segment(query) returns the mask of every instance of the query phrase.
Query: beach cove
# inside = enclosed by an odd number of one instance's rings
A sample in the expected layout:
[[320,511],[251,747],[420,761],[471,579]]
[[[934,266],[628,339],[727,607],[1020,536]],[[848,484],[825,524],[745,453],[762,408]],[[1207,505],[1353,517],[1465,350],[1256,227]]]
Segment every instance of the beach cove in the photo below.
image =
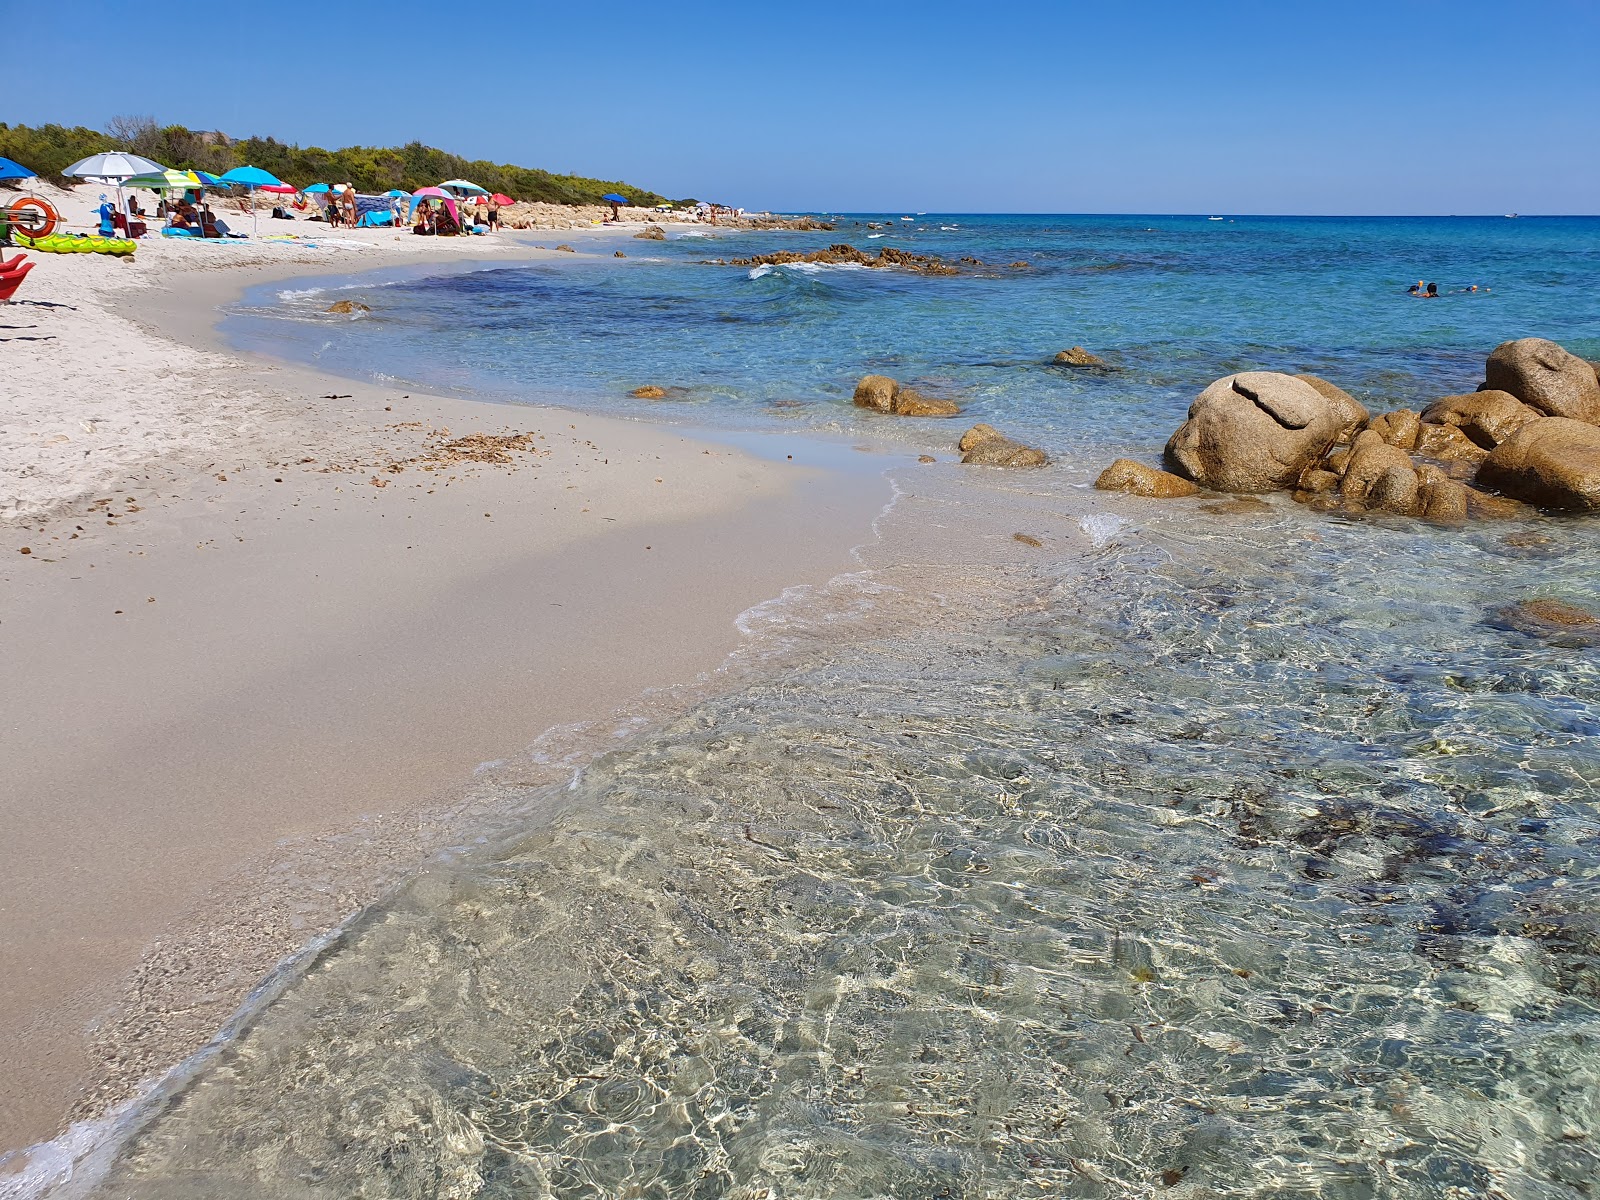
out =
[[[1592,1169],[1596,664],[1586,638],[1519,625],[1516,603],[1546,596],[1593,608],[1600,548],[1592,519],[1535,515],[1445,529],[1397,517],[1321,513],[1282,494],[1153,501],[1089,487],[1115,455],[1151,462],[1197,392],[1231,371],[1318,371],[1378,412],[1473,388],[1498,340],[1539,331],[1595,358],[1583,265],[1597,251],[1593,226],[1161,219],[877,216],[829,233],[783,235],[795,261],[715,265],[765,252],[755,235],[667,240],[653,263],[596,253],[354,277],[228,282],[193,309],[225,308],[224,336],[283,357],[263,379],[304,381],[294,435],[342,413],[362,436],[210,469],[274,498],[282,462],[318,477],[241,529],[249,547],[269,518],[335,523],[254,569],[248,591],[318,545],[261,604],[208,591],[179,618],[241,605],[248,639],[335,571],[371,579],[349,606],[380,605],[406,578],[388,522],[429,511],[403,491],[475,413],[490,433],[535,428],[570,457],[452,482],[473,502],[439,511],[431,556],[449,564],[469,530],[490,527],[424,606],[333,627],[313,651],[259,672],[273,713],[286,677],[320,706],[265,748],[249,705],[208,726],[223,752],[194,776],[271,787],[297,742],[323,812],[369,817],[358,855],[327,839],[294,862],[278,938],[221,972],[240,938],[190,951],[222,984],[184,1027],[191,1045],[209,1038],[270,961],[312,945],[214,1049],[116,1127],[104,1194],[313,1195],[1126,1195],[1573,1195]],[[533,738],[571,716],[505,681],[501,637],[559,554],[606,639],[636,627],[649,645],[701,642],[660,679],[679,683],[742,648],[720,683],[631,704],[633,673],[603,695],[630,715],[603,729]],[[505,564],[501,512],[566,487],[597,454],[645,465],[625,527]],[[391,795],[417,788],[417,730],[442,735],[458,789],[424,833],[383,831]],[[1492,275],[1491,292],[1414,301],[1392,260],[1405,248]],[[699,558],[652,624],[622,588],[676,531]],[[1021,472],[960,465],[954,441],[976,419],[1048,451],[1051,465]],[[850,402],[868,372],[962,407],[961,420],[884,416]],[[962,264],[947,276],[806,259],[842,237]],[[366,896],[303,880],[353,861],[395,890],[321,942]],[[690,523],[652,524],[656,454],[689,477]],[[727,439],[792,440],[832,470],[731,453]],[[703,605],[705,573],[745,571],[772,557],[745,596]],[[393,672],[353,700],[342,643]],[[486,840],[410,874],[420,843],[447,847],[465,825]],[[460,766],[535,742],[461,791]],[[725,472],[759,495],[727,529]],[[578,409],[552,421],[513,402],[533,390]],[[222,930],[259,925],[260,874]],[[498,407],[420,398],[449,378]],[[446,634],[419,708],[415,656]],[[1309,263],[1335,273],[1326,294],[1303,295]],[[320,777],[354,745],[369,756],[331,782]],[[165,999],[159,953],[140,995]],[[1080,341],[1101,365],[1055,361]],[[138,1049],[138,1018],[106,1040]],[[574,519],[601,494],[578,483]],[[372,315],[333,321],[340,299]]]

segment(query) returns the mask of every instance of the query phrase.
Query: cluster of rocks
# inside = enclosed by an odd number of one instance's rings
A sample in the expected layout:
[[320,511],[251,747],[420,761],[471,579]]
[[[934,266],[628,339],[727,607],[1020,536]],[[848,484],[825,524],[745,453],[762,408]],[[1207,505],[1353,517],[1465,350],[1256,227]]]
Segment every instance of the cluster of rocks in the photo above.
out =
[[667,239],[664,229],[659,225],[653,224],[648,226],[643,230],[632,236],[636,239],[663,241]]
[[853,398],[856,406],[880,412],[906,416],[943,417],[958,415],[962,410],[955,401],[927,397],[887,376],[874,374],[863,377],[857,384]]
[[895,267],[926,275],[956,275],[959,269],[935,255],[924,255],[889,247],[882,248],[875,255],[846,244],[833,244],[825,249],[807,252],[789,250],[730,260],[712,260],[715,265],[751,266],[813,263],[833,265],[850,264],[871,268]]
[[1487,359],[1484,383],[1476,393],[1443,397],[1420,413],[1405,409],[1375,415],[1334,384],[1313,376],[1248,371],[1220,379],[1203,390],[1164,450],[1167,472],[1119,459],[1098,478],[1097,487],[1149,496],[1184,496],[1202,488],[1231,494],[1292,490],[1295,499],[1322,509],[1404,515],[1441,523],[1527,514],[1526,504],[1553,511],[1600,511],[1600,378],[1594,366],[1551,341],[1531,337],[1501,344]]

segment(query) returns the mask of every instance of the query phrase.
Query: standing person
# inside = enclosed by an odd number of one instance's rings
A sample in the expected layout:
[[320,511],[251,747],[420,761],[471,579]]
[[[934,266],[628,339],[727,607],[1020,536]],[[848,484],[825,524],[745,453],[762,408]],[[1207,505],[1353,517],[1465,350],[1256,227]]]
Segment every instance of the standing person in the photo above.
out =
[[474,217],[475,225],[482,225],[486,230],[489,226],[487,199],[481,195],[476,198]]
[[488,228],[492,231],[498,231],[500,206],[496,198],[492,195],[487,202],[486,211]]

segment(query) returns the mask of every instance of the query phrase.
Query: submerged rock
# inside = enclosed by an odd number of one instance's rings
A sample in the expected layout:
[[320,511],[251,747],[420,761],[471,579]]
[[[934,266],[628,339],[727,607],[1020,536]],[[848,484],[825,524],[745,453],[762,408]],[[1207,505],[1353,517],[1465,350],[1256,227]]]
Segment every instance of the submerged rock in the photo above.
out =
[[1432,424],[1458,428],[1476,444],[1490,452],[1524,425],[1544,415],[1506,391],[1487,389],[1476,393],[1446,396],[1434,402],[1422,414],[1423,421]]
[[1553,598],[1533,598],[1503,607],[1495,613],[1498,625],[1549,640],[1558,645],[1591,647],[1600,644],[1600,615],[1576,604]]
[[1553,341],[1540,338],[1524,338],[1500,344],[1487,358],[1485,373],[1487,388],[1503,391],[1548,415],[1600,425],[1600,379],[1591,365]]
[[980,423],[964,433],[958,442],[958,449],[963,451],[963,464],[1014,467],[1035,467],[1047,465],[1049,460],[1042,450],[1022,444],[1002,434],[988,424]]
[[1274,372],[1246,372],[1219,379],[1203,390],[1190,407],[1188,418],[1167,443],[1164,455],[1168,466],[1179,474],[1215,491],[1254,493],[1292,487],[1304,469],[1312,465],[1333,445],[1345,421],[1345,413],[1304,380]]
[[570,244],[560,244],[553,248],[561,252],[576,253],[575,249]]
[[822,250],[807,252],[789,250],[729,260],[722,264],[738,266],[781,265],[800,263],[813,263],[829,265],[849,264],[872,268],[896,267],[923,274],[938,275],[954,275],[959,273],[957,268],[936,256],[919,254],[890,247],[881,248],[875,255],[846,244],[834,244]]
[[1156,469],[1126,458],[1118,458],[1097,477],[1094,485],[1098,490],[1117,491],[1149,498],[1168,498],[1190,496],[1199,492],[1199,487],[1191,481],[1169,472]]
[[643,385],[633,390],[630,394],[636,398],[649,399],[661,399],[667,395],[666,389],[656,385]]
[[1066,350],[1059,351],[1054,358],[1055,364],[1081,368],[1108,370],[1113,369],[1112,364],[1081,347],[1076,345]]
[[1511,497],[1544,508],[1563,511],[1600,511],[1600,427],[1564,417],[1546,417],[1522,426],[1492,452],[1477,472],[1478,481]]
[[372,311],[370,307],[362,303],[351,300],[343,300],[330,305],[325,311],[331,314],[350,315]]
[[1268,513],[1273,512],[1273,505],[1254,496],[1236,496],[1227,500],[1210,502],[1199,505],[1199,510],[1211,514],[1226,515],[1238,515]]

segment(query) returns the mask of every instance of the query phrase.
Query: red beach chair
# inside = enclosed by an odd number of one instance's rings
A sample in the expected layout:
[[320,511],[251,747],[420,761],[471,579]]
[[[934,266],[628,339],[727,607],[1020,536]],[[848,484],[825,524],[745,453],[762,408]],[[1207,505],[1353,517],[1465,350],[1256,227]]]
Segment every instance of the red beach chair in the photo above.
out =
[[[8,261],[0,271],[0,303],[9,302],[27,275],[33,268],[35,264],[31,262],[21,262],[21,255]],[[21,266],[13,266],[20,262]]]

